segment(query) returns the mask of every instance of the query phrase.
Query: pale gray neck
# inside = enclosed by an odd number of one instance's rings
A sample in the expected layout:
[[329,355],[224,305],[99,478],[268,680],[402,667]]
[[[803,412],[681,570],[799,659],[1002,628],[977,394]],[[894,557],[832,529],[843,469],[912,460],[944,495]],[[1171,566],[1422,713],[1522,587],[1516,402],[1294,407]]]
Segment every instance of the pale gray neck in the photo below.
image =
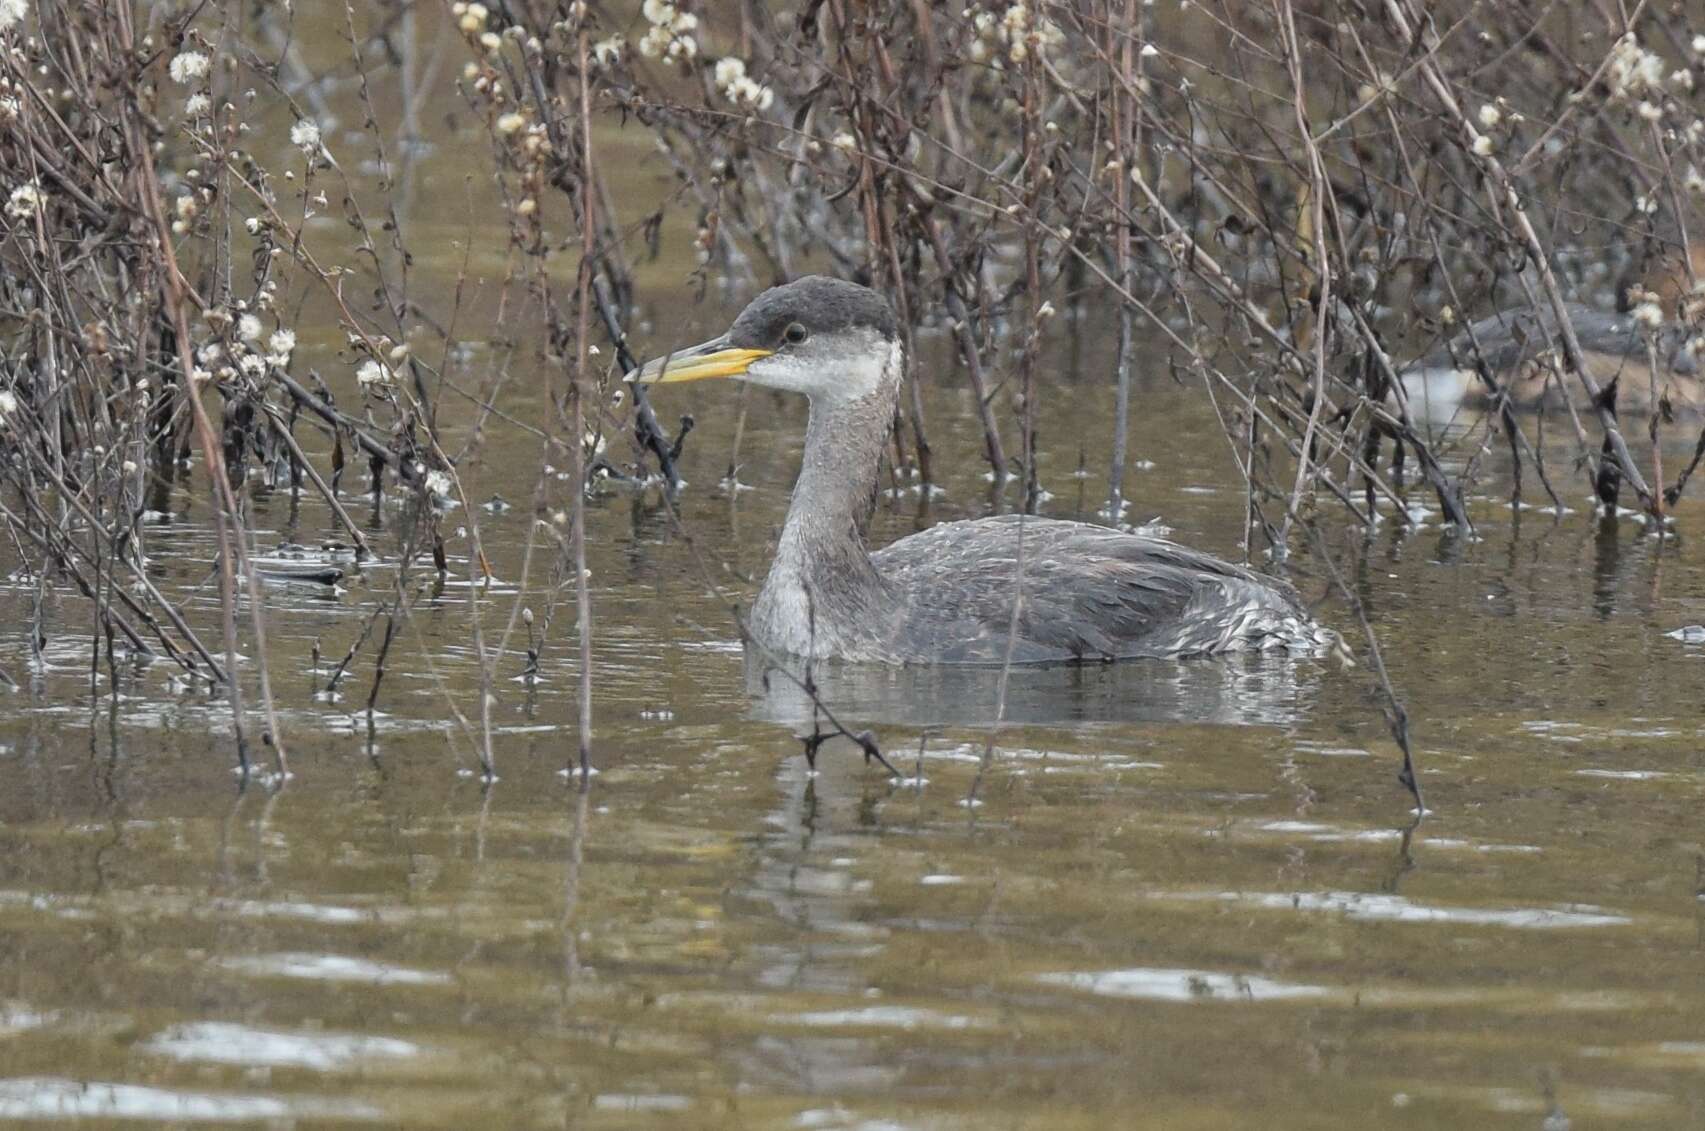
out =
[[851,577],[855,580],[872,571],[862,539],[893,407],[878,394],[867,398],[830,405],[813,402],[804,445],[803,465],[792,496],[771,576],[785,570],[820,583]]
[[803,465],[793,493],[773,565],[754,606],[754,626],[765,644],[796,654],[855,654],[859,640],[879,636],[891,600],[865,549],[863,533],[898,395],[899,358],[896,350],[892,369],[873,391],[854,399],[813,398],[804,447]]

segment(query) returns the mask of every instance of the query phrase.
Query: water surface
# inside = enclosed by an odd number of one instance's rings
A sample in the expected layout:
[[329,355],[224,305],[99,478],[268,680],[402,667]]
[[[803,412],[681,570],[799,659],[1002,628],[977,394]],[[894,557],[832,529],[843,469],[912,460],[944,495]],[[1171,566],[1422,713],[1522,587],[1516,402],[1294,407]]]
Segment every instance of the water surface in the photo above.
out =
[[[1569,478],[1570,515],[1510,510],[1495,459],[1474,503],[1478,538],[1387,522],[1372,538],[1330,529],[1409,708],[1432,814],[1415,822],[1367,673],[1312,659],[1130,665],[1015,673],[990,758],[991,672],[841,672],[824,681],[848,725],[872,729],[902,780],[831,742],[810,774],[795,734],[810,708],[794,690],[749,679],[729,612],[762,574],[798,457],[803,405],[749,389],[736,492],[724,485],[740,402],[731,386],[659,392],[663,419],[694,413],[678,527],[653,496],[609,489],[590,505],[596,776],[584,791],[564,777],[575,732],[572,602],[537,558],[521,591],[538,445],[498,429],[461,469],[471,497],[514,504],[445,516],[452,575],[424,587],[369,720],[370,650],[334,702],[314,697],[313,642],[335,661],[396,584],[403,503],[346,495],[378,551],[341,585],[268,588],[269,661],[295,777],[281,790],[237,787],[227,706],[157,663],[120,681],[90,670],[90,607],[60,587],[50,594],[43,663],[27,652],[28,587],[0,590],[0,665],[23,678],[0,709],[0,1119],[102,1123],[639,1127],[1531,1127],[1556,1110],[1583,1126],[1686,1127],[1705,1120],[1700,678],[1705,649],[1662,634],[1705,619],[1705,559],[1695,538],[1659,543],[1632,522],[1598,524]],[[1244,491],[1207,403],[1159,369],[1138,379],[1128,520],[1158,519],[1191,545],[1240,556]],[[1089,304],[1075,350],[1060,319],[1040,417],[1045,514],[1091,518],[1102,500],[1110,433],[1106,312]],[[904,482],[877,507],[874,540],[1013,503],[985,482],[974,405],[940,338],[925,337],[921,361],[941,492],[928,498]],[[446,303],[462,261],[453,240],[501,250],[501,231],[443,219],[466,192],[448,134],[414,168],[404,221],[440,254],[417,256],[415,286]],[[145,533],[155,579],[213,639],[217,602],[207,501],[197,488]],[[548,622],[539,681],[524,683],[515,653],[498,668],[493,716],[498,782],[472,776],[480,684],[472,614],[492,645],[518,600]],[[642,272],[646,341],[661,349],[718,329],[731,310],[715,297],[695,308],[679,245]],[[463,344],[463,377],[509,365],[501,406],[538,420],[549,378],[534,325]],[[338,536],[324,505],[255,486],[255,547]],[[329,321],[302,355],[353,401]],[[628,175],[637,200],[661,193],[667,172],[637,159]],[[474,522],[498,581],[470,582]],[[453,397],[444,423],[456,448],[472,417]],[[1298,582],[1313,600],[1328,588],[1300,554]],[[1320,615],[1348,632],[1354,621],[1335,598]],[[1701,529],[1705,508],[1683,504],[1681,530]],[[640,154],[644,139],[612,132],[607,144]],[[492,279],[480,278],[473,308],[489,310]]]

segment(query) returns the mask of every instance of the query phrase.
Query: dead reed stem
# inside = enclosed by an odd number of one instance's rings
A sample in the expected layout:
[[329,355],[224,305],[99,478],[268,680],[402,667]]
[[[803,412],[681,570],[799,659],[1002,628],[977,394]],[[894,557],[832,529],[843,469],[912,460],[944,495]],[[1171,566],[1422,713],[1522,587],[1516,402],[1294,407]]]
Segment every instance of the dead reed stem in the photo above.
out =
[[586,557],[585,518],[585,400],[588,383],[588,349],[591,326],[590,309],[596,247],[596,195],[593,190],[594,158],[590,111],[589,31],[582,25],[577,40],[579,84],[579,117],[581,152],[580,186],[581,258],[577,284],[578,300],[575,364],[570,387],[570,443],[573,454],[573,494],[571,520],[571,549],[575,574],[579,660],[578,683],[578,766],[583,779],[589,775],[593,727],[592,704],[592,613]]

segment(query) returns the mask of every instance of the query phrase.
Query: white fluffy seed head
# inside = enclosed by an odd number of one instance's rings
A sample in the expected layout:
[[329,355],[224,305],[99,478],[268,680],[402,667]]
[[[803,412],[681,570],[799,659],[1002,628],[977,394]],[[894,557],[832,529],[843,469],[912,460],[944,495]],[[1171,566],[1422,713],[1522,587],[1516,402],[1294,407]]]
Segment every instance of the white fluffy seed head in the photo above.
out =
[[179,84],[190,85],[207,75],[210,65],[208,57],[199,51],[186,50],[173,58],[169,65],[169,72],[172,79]]

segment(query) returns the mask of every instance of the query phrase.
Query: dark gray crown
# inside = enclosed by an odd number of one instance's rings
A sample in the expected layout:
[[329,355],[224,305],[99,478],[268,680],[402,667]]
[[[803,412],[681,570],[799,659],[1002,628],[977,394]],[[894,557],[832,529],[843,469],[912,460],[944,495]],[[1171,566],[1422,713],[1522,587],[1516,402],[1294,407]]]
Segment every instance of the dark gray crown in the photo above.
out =
[[890,340],[897,335],[897,323],[886,298],[869,288],[845,280],[813,275],[764,291],[743,310],[730,329],[729,342],[734,347],[775,349],[789,324],[800,323],[811,335],[868,326]]

